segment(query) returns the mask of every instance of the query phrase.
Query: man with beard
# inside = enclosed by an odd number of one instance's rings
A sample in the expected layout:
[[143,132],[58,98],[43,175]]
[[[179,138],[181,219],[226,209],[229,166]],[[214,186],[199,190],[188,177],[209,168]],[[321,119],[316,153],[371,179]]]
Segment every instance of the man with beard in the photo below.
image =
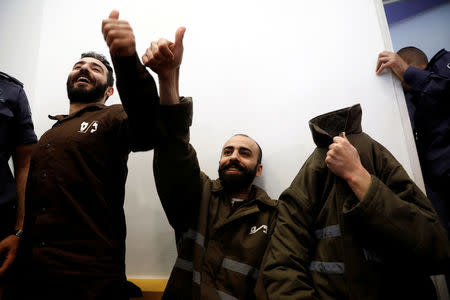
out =
[[127,281],[125,273],[125,244],[126,228],[123,208],[128,154],[132,152],[152,149],[156,134],[153,115],[159,102],[155,82],[137,57],[133,32],[129,24],[118,19],[118,12],[113,11],[108,19],[103,21],[102,31],[109,48],[117,75],[117,85],[123,105],[104,106],[106,99],[113,94],[113,70],[104,56],[91,52],[86,53],[75,63],[67,81],[67,90],[70,103],[68,115],[49,116],[57,122],[42,137],[33,152],[27,189],[27,214],[25,228],[25,272],[19,286],[10,291],[10,299],[126,299],[141,291]]
[[241,134],[233,136],[224,144],[219,164],[219,179],[212,180],[200,170],[195,150],[189,142],[189,129],[192,119],[192,102],[190,98],[180,98],[178,92],[179,68],[182,60],[184,27],[176,32],[175,44],[163,39],[152,43],[143,58],[143,62],[158,74],[160,87],[161,119],[167,133],[155,147],[154,158],[154,172],[158,193],[169,222],[175,231],[178,255],[162,299],[257,299],[255,284],[264,252],[274,224],[277,202],[270,199],[266,192],[252,183],[255,177],[260,176],[263,168],[261,163],[262,153],[257,143],[248,136]]

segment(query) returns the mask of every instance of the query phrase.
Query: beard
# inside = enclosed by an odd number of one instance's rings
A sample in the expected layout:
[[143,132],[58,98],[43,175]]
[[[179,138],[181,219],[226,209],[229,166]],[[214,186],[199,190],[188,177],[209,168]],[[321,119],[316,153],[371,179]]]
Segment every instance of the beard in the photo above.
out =
[[[70,103],[92,103],[96,102],[104,96],[106,91],[108,87],[107,83],[103,84],[98,83],[86,73],[79,72],[76,76],[71,77],[69,76],[66,84],[67,88],[67,92]],[[75,83],[79,77],[84,77],[88,78],[89,82],[95,86],[91,89],[75,87]]]
[[[225,189],[231,192],[238,192],[245,191],[253,182],[256,176],[258,164],[257,163],[253,169],[248,169],[242,166],[237,162],[230,162],[230,163],[220,166],[218,171],[219,173],[219,178],[221,182]],[[227,174],[225,171],[232,167],[238,169],[243,173],[237,174]]]

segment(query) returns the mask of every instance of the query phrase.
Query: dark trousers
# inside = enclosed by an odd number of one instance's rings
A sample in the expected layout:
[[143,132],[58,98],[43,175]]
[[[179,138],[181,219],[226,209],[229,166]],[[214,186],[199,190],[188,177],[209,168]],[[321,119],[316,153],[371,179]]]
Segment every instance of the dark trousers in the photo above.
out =
[[118,281],[103,279],[97,279],[77,278],[73,276],[49,276],[32,278],[26,276],[21,280],[17,280],[18,284],[12,284],[6,291],[3,300],[62,300],[129,300],[131,295],[123,281]]
[[[425,183],[426,191],[429,199],[437,213],[441,223],[446,230],[447,231],[447,235],[450,241],[450,174],[448,174],[438,179],[429,180],[431,181]],[[447,288],[450,289],[450,272],[446,272],[448,273],[444,274],[446,278]]]
[[[0,241],[9,235],[14,234],[14,230],[16,215],[16,211],[14,203],[9,203],[0,205]],[[0,289],[4,288],[8,283],[10,279],[13,272],[15,266],[14,265],[8,269],[8,270],[4,275],[0,276]],[[2,265],[5,258],[4,254],[0,254],[0,265]]]

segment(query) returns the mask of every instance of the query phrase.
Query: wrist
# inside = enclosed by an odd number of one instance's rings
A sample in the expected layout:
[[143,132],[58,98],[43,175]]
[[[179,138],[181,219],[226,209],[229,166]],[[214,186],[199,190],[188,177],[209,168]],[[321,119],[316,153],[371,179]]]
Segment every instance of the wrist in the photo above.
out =
[[171,105],[179,103],[178,79],[179,68],[178,68],[172,72],[167,73],[163,75],[159,75],[160,98],[161,105]]
[[353,172],[346,178],[345,179],[348,184],[355,194],[359,200],[362,200],[369,188],[371,183],[371,176],[369,172],[362,166],[360,166],[357,170]]
[[22,229],[17,229],[14,233],[13,235],[19,238],[20,240],[23,236],[23,232],[24,233]]
[[158,77],[160,84],[172,84],[177,81],[180,67],[177,68],[172,70],[171,71],[158,73]]

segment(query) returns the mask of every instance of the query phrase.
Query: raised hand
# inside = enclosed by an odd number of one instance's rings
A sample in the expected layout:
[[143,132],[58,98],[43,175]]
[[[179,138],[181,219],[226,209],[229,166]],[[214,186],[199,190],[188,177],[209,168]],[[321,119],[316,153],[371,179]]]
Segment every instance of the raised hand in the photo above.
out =
[[405,72],[409,65],[397,54],[393,52],[385,51],[384,51],[379,54],[377,63],[376,72],[377,75],[380,75],[383,70],[387,68],[390,68],[398,78],[402,81],[403,81],[403,76]]
[[164,80],[165,78],[169,78],[178,71],[182,61],[183,51],[183,39],[186,29],[185,27],[181,27],[177,29],[175,36],[175,42],[170,41],[162,38],[157,41],[152,42],[150,46],[146,51],[142,58],[144,65],[151,68],[151,70],[158,74],[159,78]]
[[111,57],[124,56],[132,56],[136,52],[135,39],[132,29],[128,22],[123,20],[119,20],[119,11],[113,10],[110,14],[108,19],[102,21],[102,32],[105,40],[110,50]]
[[371,183],[371,176],[363,166],[362,166],[359,154],[356,148],[350,143],[346,137],[345,132],[340,135],[333,138],[333,142],[329,147],[325,161],[327,166],[331,172],[347,181],[347,182],[359,200],[361,200],[368,190]]

